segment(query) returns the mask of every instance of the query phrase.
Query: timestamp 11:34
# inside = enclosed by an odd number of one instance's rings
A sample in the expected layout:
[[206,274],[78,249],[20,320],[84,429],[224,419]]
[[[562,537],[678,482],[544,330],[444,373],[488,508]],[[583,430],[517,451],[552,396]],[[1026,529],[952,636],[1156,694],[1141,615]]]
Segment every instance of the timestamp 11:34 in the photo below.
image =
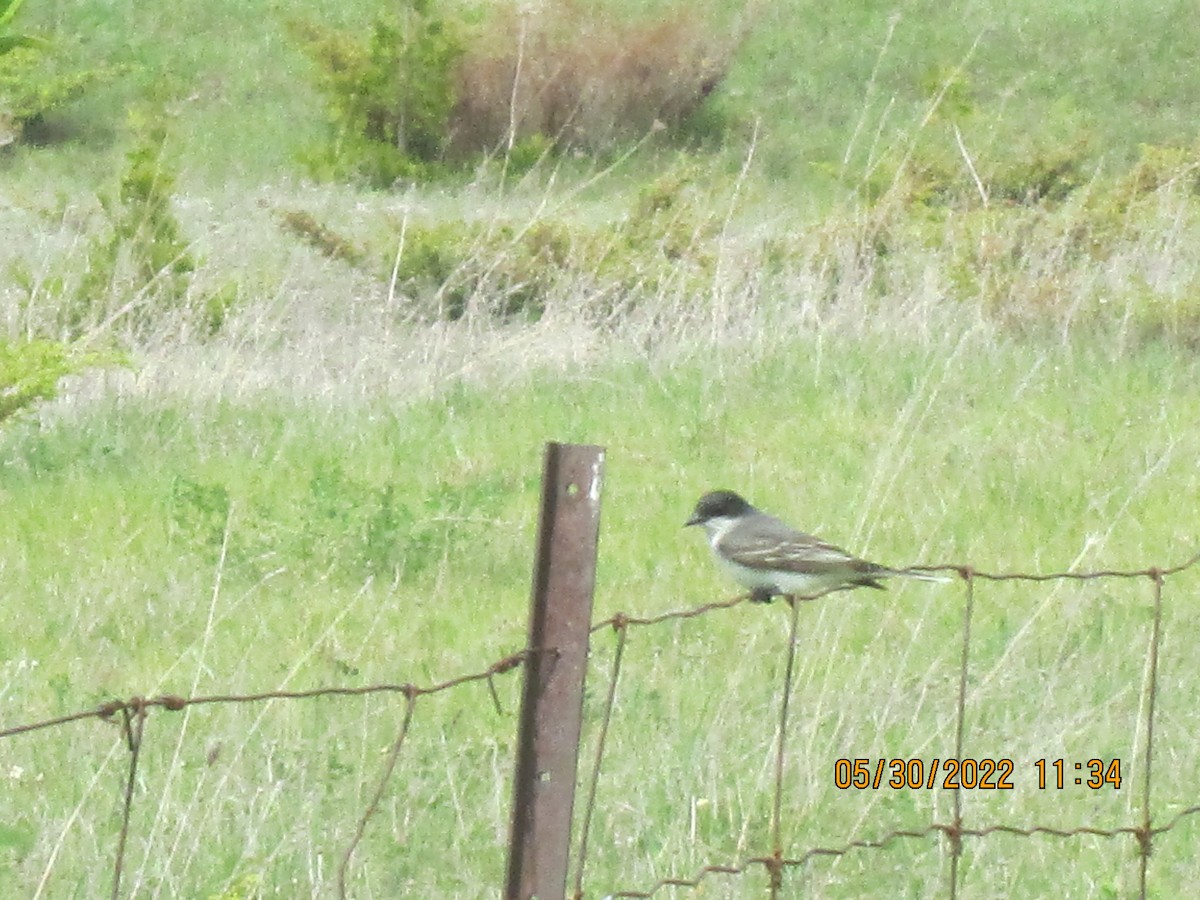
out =
[[1096,758],[1081,762],[1072,763],[1061,758],[1052,760],[1042,759],[1034,761],[1033,766],[1037,772],[1038,789],[1052,788],[1060,790],[1071,784],[1097,789],[1107,786],[1119,789],[1121,785],[1121,766],[1119,757],[1108,761]]

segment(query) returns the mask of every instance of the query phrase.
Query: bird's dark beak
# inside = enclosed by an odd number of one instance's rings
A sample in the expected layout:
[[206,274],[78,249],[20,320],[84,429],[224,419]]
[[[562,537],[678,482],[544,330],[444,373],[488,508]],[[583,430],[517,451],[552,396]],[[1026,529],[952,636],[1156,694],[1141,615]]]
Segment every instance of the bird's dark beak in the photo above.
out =
[[702,524],[702,518],[698,514],[694,513],[693,515],[688,518],[683,527],[688,527]]

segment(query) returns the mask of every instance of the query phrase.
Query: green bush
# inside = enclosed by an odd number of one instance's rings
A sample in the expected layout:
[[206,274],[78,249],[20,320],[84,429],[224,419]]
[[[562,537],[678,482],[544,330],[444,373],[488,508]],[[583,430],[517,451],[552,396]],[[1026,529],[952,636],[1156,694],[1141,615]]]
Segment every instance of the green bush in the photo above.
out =
[[1141,145],[1139,159],[1124,179],[1119,191],[1128,202],[1160,189],[1177,186],[1193,195],[1200,195],[1200,140],[1189,147]]
[[62,54],[53,54],[51,42],[31,34],[17,32],[11,23],[24,0],[0,0],[0,147],[16,142],[22,137],[28,126],[37,122],[48,113],[76,98],[93,82],[108,76],[107,71],[73,69],[61,62]]
[[465,222],[443,222],[426,225],[408,223],[403,254],[396,269],[396,288],[409,299],[408,312],[419,317],[457,320],[470,314],[508,320],[537,321],[555,302],[569,302],[581,312],[599,321],[607,320],[617,306],[628,308],[642,297],[658,293],[667,284],[691,284],[695,291],[702,291],[712,258],[700,240],[710,223],[701,224],[684,212],[668,214],[632,215],[622,228],[594,228],[561,219],[542,220],[525,227]]
[[715,240],[723,226],[707,204],[713,186],[712,173],[703,171],[685,154],[680,160],[637,193],[617,225],[596,226],[569,218],[545,217],[530,222],[455,220],[431,221],[407,220],[402,238],[392,221],[372,245],[362,249],[305,211],[291,210],[279,214],[280,227],[327,257],[373,272],[399,296],[402,317],[416,321],[457,320],[471,315],[504,320],[537,321],[553,303],[568,302],[578,311],[603,323],[616,311],[638,304],[642,298],[667,291],[696,295],[708,291],[716,262]]
[[167,116],[160,108],[130,114],[133,138],[114,186],[96,196],[99,212],[88,217],[82,251],[58,261],[50,270],[36,278],[20,258],[9,263],[4,274],[26,294],[24,302],[27,327],[32,333],[73,341],[104,331],[130,339],[165,333],[187,333],[205,338],[221,331],[243,292],[236,282],[228,281],[198,288],[195,280],[200,263],[174,212],[175,166],[167,150],[168,139]]
[[307,161],[316,174],[340,177],[356,174],[374,185],[385,187],[400,179],[423,177],[442,159],[447,140],[449,117],[455,103],[454,73],[463,48],[455,20],[434,9],[429,0],[401,0],[399,14],[384,13],[375,19],[366,40],[349,32],[308,21],[290,23],[291,32],[318,69],[318,87],[325,96],[333,136],[328,145],[312,153]]
[[60,379],[92,367],[124,363],[124,358],[115,353],[99,351],[81,351],[59,341],[37,340],[13,342],[0,340],[0,422],[42,401],[56,397]]
[[554,226],[543,223],[521,232],[509,225],[491,226],[479,223],[445,222],[428,225],[410,225],[406,232],[404,252],[396,270],[396,287],[411,299],[414,312],[442,319],[457,320],[471,312],[502,318],[538,319],[543,313],[552,282],[561,271],[564,260],[550,256],[548,231]]
[[87,248],[84,274],[63,299],[60,311],[60,329],[72,338],[101,325],[112,325],[137,336],[182,321],[194,322],[202,332],[210,334],[221,329],[238,292],[227,285],[197,296],[193,290],[193,279],[198,263],[172,209],[176,170],[166,151],[168,135],[165,112],[157,109],[131,116],[135,139],[127,154],[115,195],[99,197],[105,216],[103,228],[93,236]]
[[680,5],[651,19],[615,23],[609,12],[570,0],[552,5],[534,16],[498,8],[484,12],[453,4],[436,8],[427,0],[402,0],[400,14],[378,16],[365,36],[307,21],[291,22],[290,32],[316,66],[318,87],[325,98],[331,129],[330,140],[305,156],[311,172],[322,177],[361,177],[376,186],[428,178],[473,156],[504,149],[510,172],[523,173],[554,148],[575,147],[601,151],[667,129],[689,140],[707,140],[723,129],[723,119],[707,101],[723,80],[740,37],[715,37],[691,6]]
[[308,212],[301,210],[282,210],[278,212],[280,222],[284,230],[313,247],[329,259],[339,260],[355,266],[359,265],[362,261],[363,254],[353,243],[332,229],[320,222]]

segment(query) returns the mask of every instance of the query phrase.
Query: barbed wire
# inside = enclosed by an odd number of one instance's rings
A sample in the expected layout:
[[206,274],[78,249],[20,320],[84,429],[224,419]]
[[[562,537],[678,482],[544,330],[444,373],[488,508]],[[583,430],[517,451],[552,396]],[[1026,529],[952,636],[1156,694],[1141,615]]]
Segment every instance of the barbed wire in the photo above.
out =
[[[792,691],[800,604],[816,601],[841,589],[787,598],[792,608],[776,736],[770,829],[771,853],[746,857],[739,862],[707,864],[690,877],[664,877],[645,889],[623,889],[606,892],[603,896],[636,898],[651,897],[667,887],[696,887],[712,874],[739,875],[758,865],[766,869],[772,898],[779,897],[785,870],[801,867],[817,857],[840,856],[861,849],[881,849],[896,841],[943,835],[952,849],[948,893],[954,899],[958,889],[958,867],[963,838],[985,838],[996,833],[1028,837],[1046,835],[1067,838],[1086,835],[1108,838],[1133,835],[1138,845],[1140,893],[1146,897],[1147,864],[1155,837],[1170,831],[1200,811],[1200,804],[1186,807],[1162,825],[1153,825],[1150,804],[1158,658],[1162,626],[1162,591],[1165,579],[1198,565],[1200,552],[1176,566],[1049,573],[986,572],[961,564],[913,566],[908,571],[956,574],[965,585],[961,656],[955,708],[955,755],[962,758],[975,586],[978,580],[1033,582],[1110,579],[1149,579],[1153,585],[1154,613],[1148,650],[1144,742],[1145,765],[1141,787],[1141,822],[1137,825],[1103,828],[1085,825],[1069,829],[1040,825],[991,824],[981,828],[963,825],[961,788],[953,789],[953,820],[949,823],[933,822],[923,828],[893,830],[873,839],[856,839],[839,846],[811,848],[798,856],[785,856],[782,846],[783,777],[790,695]],[[354,835],[342,855],[337,874],[338,897],[347,897],[351,860],[387,792],[413,721],[418,698],[485,681],[497,712],[502,711],[494,679],[520,667],[535,653],[557,653],[551,647],[526,649],[506,655],[477,671],[425,685],[408,682],[356,686],[184,696],[173,694],[115,699],[88,709],[0,729],[0,741],[87,720],[118,721],[130,756],[113,869],[112,898],[119,897],[138,767],[148,713],[154,709],[177,712],[193,706],[296,701],[390,693],[403,695],[406,709],[374,791],[358,819]],[[583,898],[591,827],[629,630],[699,617],[750,602],[751,595],[741,596],[643,617],[619,612],[590,626],[592,635],[610,629],[617,640],[600,721],[592,772],[585,793],[573,887],[574,898]]]
[[496,709],[501,710],[493,679],[518,667],[534,652],[556,652],[551,648],[538,651],[528,649],[510,654],[492,663],[482,670],[428,685],[409,683],[382,683],[356,687],[328,687],[303,690],[273,690],[242,694],[220,694],[185,697],[175,694],[112,700],[86,710],[0,730],[0,740],[94,718],[110,722],[119,716],[123,735],[130,752],[130,763],[118,836],[111,897],[119,897],[138,764],[147,713],[154,708],[177,712],[192,706],[259,703],[280,700],[305,700],[334,697],[357,697],[381,693],[397,693],[404,696],[406,705],[401,727],[390,751],[376,791],[360,818],[354,837],[344,853],[338,871],[338,896],[347,897],[346,878],[352,856],[385,793],[410,726],[418,697],[445,692],[464,685],[486,681]]
[[[603,897],[647,898],[668,887],[695,887],[712,874],[740,875],[753,866],[762,866],[768,874],[771,900],[779,897],[785,869],[800,867],[817,856],[840,856],[856,849],[880,849],[901,838],[924,839],[938,833],[946,837],[951,855],[947,891],[951,900],[957,897],[964,837],[983,837],[998,833],[1030,837],[1039,834],[1067,837],[1086,835],[1109,837],[1132,834],[1137,840],[1139,864],[1139,895],[1146,898],[1148,862],[1154,837],[1172,829],[1190,815],[1200,812],[1200,805],[1188,807],[1164,826],[1153,827],[1150,803],[1154,713],[1157,696],[1158,651],[1161,640],[1163,580],[1200,564],[1199,553],[1174,566],[1048,573],[984,572],[967,565],[953,564],[909,567],[906,571],[957,574],[965,586],[960,661],[955,706],[954,759],[963,759],[972,625],[976,581],[1043,583],[1058,580],[1089,581],[1101,579],[1146,579],[1152,582],[1154,612],[1149,643],[1143,774],[1140,825],[1105,829],[1086,825],[1070,830],[1041,825],[1025,826],[998,824],[973,829],[963,825],[962,786],[952,788],[953,820],[948,824],[935,822],[921,829],[896,829],[874,840],[858,839],[839,847],[814,848],[797,857],[785,857],[779,824],[786,728],[797,628],[798,602],[817,599],[839,589],[833,589],[810,596],[792,598],[792,612],[778,722],[771,823],[772,853],[750,857],[737,864],[716,863],[704,867],[692,878],[666,877],[646,889],[604,891]],[[669,620],[689,618],[712,610],[731,607],[751,598],[742,598],[642,619],[617,614],[599,625],[623,631],[628,625],[649,625]],[[583,869],[587,861],[581,849],[574,898],[583,898]],[[602,717],[601,746],[610,723],[612,711],[606,708]],[[599,778],[594,774],[587,803],[590,808]],[[614,659],[613,680],[619,675],[621,655]],[[610,705],[616,691],[610,690],[607,701]],[[586,850],[586,832],[580,847]]]
[[[1147,838],[1141,826],[1124,826],[1108,829],[1085,825],[1069,828],[1039,825],[1023,826],[999,824],[973,828],[935,822],[918,829],[896,829],[870,839],[856,839],[839,846],[810,848],[798,857],[770,856],[753,856],[744,858],[738,863],[705,865],[690,877],[665,877],[643,890],[616,890],[602,895],[607,898],[649,898],[668,887],[698,888],[711,875],[742,875],[755,866],[760,866],[769,872],[775,869],[800,868],[820,857],[842,857],[856,850],[882,850],[902,839],[928,839],[931,835],[943,834],[953,843],[965,837],[982,838],[997,834],[1027,837],[1042,835],[1064,838],[1087,836],[1106,838],[1133,836],[1140,846]],[[1148,830],[1151,838],[1171,831],[1190,816],[1200,814],[1200,805],[1194,805],[1180,811],[1165,824]]]
[[491,682],[496,675],[504,674],[521,665],[533,650],[523,650],[496,661],[483,670],[425,686],[409,683],[383,683],[354,687],[326,687],[303,690],[272,690],[242,694],[221,694],[186,697],[175,694],[164,694],[147,698],[136,696],[126,699],[115,699],[85,710],[21,725],[0,729],[0,739],[93,718],[111,720],[121,713],[143,711],[156,707],[171,711],[180,711],[190,706],[218,704],[253,703],[278,700],[300,700],[339,696],[360,696],[378,693],[396,693],[414,697],[439,693],[471,682],[488,681],[494,702],[499,705],[498,696]]

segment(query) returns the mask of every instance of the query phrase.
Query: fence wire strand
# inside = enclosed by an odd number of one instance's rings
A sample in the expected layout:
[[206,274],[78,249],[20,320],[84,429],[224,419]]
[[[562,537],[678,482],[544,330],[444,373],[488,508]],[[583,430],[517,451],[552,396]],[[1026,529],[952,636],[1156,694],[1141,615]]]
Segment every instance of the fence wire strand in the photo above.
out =
[[[974,573],[969,568],[959,572],[965,583],[965,597],[963,613],[962,641],[958,689],[956,697],[955,760],[964,759],[964,740],[966,699],[968,682],[972,620],[974,604]],[[959,868],[962,852],[962,786],[956,786],[952,793],[954,831],[948,833],[950,848],[949,900],[956,900],[959,875]]]
[[[876,838],[856,839],[835,847],[813,847],[797,857],[750,856],[737,863],[705,865],[689,877],[663,877],[646,889],[620,889],[603,894],[607,898],[650,898],[669,887],[699,888],[712,875],[742,875],[757,865],[767,869],[776,864],[783,868],[802,868],[817,858],[845,856],[857,850],[881,850],[902,839],[923,840],[938,834],[950,837],[984,838],[999,834],[1030,838],[1041,835],[1066,839],[1084,836],[1105,838],[1130,837],[1141,842],[1142,826],[1124,826],[1106,829],[1089,826],[1080,826],[1067,829],[1043,825],[1023,826],[998,824],[977,828],[969,827],[957,828],[952,824],[934,822],[922,828],[892,830]],[[1151,829],[1152,835],[1160,835],[1171,831],[1186,819],[1200,813],[1200,805],[1194,805],[1180,811],[1165,824]]]
[[146,709],[144,704],[136,703],[138,698],[134,698],[136,704],[122,710],[122,724],[123,736],[130,753],[129,769],[124,792],[122,814],[114,865],[113,883],[111,897],[115,900],[120,896],[120,888],[134,792],[146,717]]
[[617,635],[617,639],[596,747],[596,751],[588,786],[580,829],[581,833],[579,848],[575,865],[574,899],[579,900],[583,897],[583,885],[591,825],[599,783],[602,764],[616,696],[617,685],[628,635],[627,622],[619,616],[612,626]]
[[[833,591],[791,599],[791,615],[778,722],[770,829],[771,853],[701,867],[691,877],[663,877],[647,888],[607,891],[604,896],[645,898],[671,887],[695,888],[712,875],[738,876],[761,865],[770,879],[772,897],[779,895],[784,871],[802,867],[817,858],[843,856],[857,850],[882,849],[902,839],[922,840],[939,834],[951,844],[948,896],[956,897],[963,838],[985,838],[992,835],[1117,838],[1131,835],[1137,846],[1140,897],[1146,897],[1149,860],[1154,839],[1200,813],[1200,804],[1187,806],[1163,824],[1154,825],[1151,806],[1152,764],[1165,579],[1200,564],[1200,552],[1178,565],[1130,570],[1113,569],[1055,573],[981,572],[967,565],[910,566],[910,572],[955,573],[964,583],[963,635],[956,702],[955,755],[962,760],[966,738],[965,718],[975,586],[978,581],[1011,582],[1090,581],[1100,579],[1149,579],[1153,586],[1153,613],[1146,662],[1141,810],[1138,824],[1108,828],[1083,825],[1068,829],[1039,825],[990,824],[984,827],[964,826],[961,787],[953,789],[953,820],[949,823],[934,822],[922,828],[891,830],[876,838],[851,840],[839,846],[810,848],[797,856],[785,856],[782,837],[783,784],[788,722],[801,603],[818,600]],[[177,712],[192,706],[258,703],[399,693],[406,699],[403,716],[374,793],[358,820],[355,834],[342,855],[337,877],[338,897],[348,897],[351,861],[392,780],[420,697],[444,692],[477,682],[485,682],[496,711],[502,711],[494,679],[523,665],[532,653],[558,652],[550,647],[521,651],[502,657],[481,670],[431,684],[387,683],[358,686],[216,694],[187,697],[174,694],[111,700],[93,708],[0,729],[0,740],[64,726],[89,719],[118,720],[130,756],[113,869],[112,898],[119,897],[146,721],[151,708]],[[616,634],[616,644],[582,816],[573,897],[581,900],[598,789],[609,738],[629,629],[691,619],[738,607],[752,598],[743,595],[646,617],[617,613],[591,626],[591,634],[610,629]]]
[[[875,839],[856,839],[838,847],[814,847],[798,857],[783,857],[778,823],[784,731],[781,727],[776,754],[776,775],[771,824],[772,852],[768,855],[750,856],[737,863],[717,863],[701,867],[693,877],[664,877],[647,889],[615,890],[604,893],[605,898],[648,898],[669,887],[697,888],[709,875],[742,875],[749,869],[760,865],[768,874],[771,898],[778,897],[784,870],[801,867],[817,857],[842,856],[854,850],[883,848],[900,839],[925,839],[935,834],[943,836],[950,844],[950,862],[946,894],[953,900],[958,895],[963,838],[983,838],[997,833],[1026,837],[1047,835],[1065,838],[1088,835],[1102,837],[1132,836],[1136,841],[1139,860],[1139,897],[1146,900],[1148,862],[1154,837],[1169,831],[1200,810],[1200,805],[1190,806],[1175,815],[1166,825],[1153,827],[1150,804],[1151,760],[1153,749],[1153,721],[1157,690],[1158,653],[1161,638],[1162,590],[1165,577],[1193,568],[1200,560],[1200,552],[1181,563],[1167,568],[1153,566],[1135,570],[1105,569],[1083,572],[1034,573],[1012,572],[981,572],[968,565],[911,566],[906,571],[956,574],[963,581],[965,591],[958,687],[955,705],[955,760],[964,759],[966,706],[976,580],[1038,583],[1065,580],[1081,582],[1103,579],[1150,579],[1154,587],[1154,612],[1148,648],[1144,753],[1146,764],[1143,774],[1140,824],[1106,829],[1087,825],[1069,829],[1038,825],[1025,827],[1008,824],[968,827],[963,824],[962,783],[952,789],[953,819],[949,824],[935,822],[921,829],[897,829]],[[751,598],[747,596],[685,610],[673,611],[638,621],[617,615],[638,625],[690,618],[719,609],[728,609]],[[796,625],[793,617],[788,659],[790,663],[795,647]],[[781,706],[781,719],[786,721],[786,705]],[[819,599],[820,594],[802,600]]]
[[405,694],[405,710],[397,736],[390,750],[376,790],[360,817],[355,833],[344,853],[339,866],[337,879],[338,897],[344,900],[347,896],[347,876],[352,857],[364,835],[368,824],[381,803],[399,758],[400,752],[409,732],[415,709],[417,693],[410,692]]
[[789,597],[790,614],[789,637],[786,654],[784,681],[782,686],[778,727],[772,805],[771,830],[773,846],[772,862],[768,869],[770,897],[776,900],[782,887],[783,868],[780,864],[783,856],[782,834],[783,785],[787,742],[786,738],[790,701],[794,676],[794,667],[799,623],[800,598]]
[[1148,652],[1148,663],[1144,763],[1142,826],[1139,835],[1139,890],[1141,898],[1147,897],[1147,877],[1148,863],[1152,848],[1153,833],[1151,829],[1151,803],[1153,731],[1157,691],[1158,658],[1161,633],[1163,572],[1152,569],[1153,589],[1153,617]]
[[440,693],[472,682],[487,681],[496,700],[493,680],[496,675],[507,673],[522,664],[532,651],[524,650],[500,659],[480,671],[424,686],[408,683],[383,683],[354,687],[327,687],[304,690],[274,690],[243,694],[219,694],[190,697],[168,694],[147,698],[114,699],[90,709],[26,724],[0,729],[1,739],[94,718],[107,721],[126,711],[156,707],[171,711],[180,711],[190,706],[256,703],[278,700],[301,700],[334,697],[355,697],[379,693],[397,693],[417,697]]

